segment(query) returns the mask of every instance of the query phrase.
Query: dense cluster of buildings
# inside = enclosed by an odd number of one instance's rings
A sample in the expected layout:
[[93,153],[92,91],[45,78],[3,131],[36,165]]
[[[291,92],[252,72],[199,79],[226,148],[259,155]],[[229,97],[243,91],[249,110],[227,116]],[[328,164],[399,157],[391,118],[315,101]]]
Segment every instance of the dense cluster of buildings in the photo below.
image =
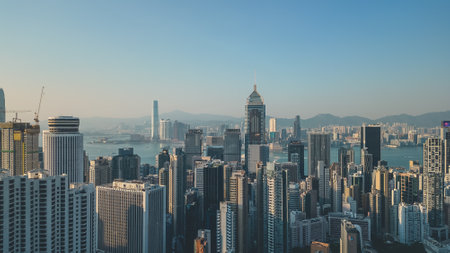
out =
[[[263,253],[290,252],[308,248],[313,252],[332,252],[332,245],[338,245],[340,253],[375,252],[372,246],[374,241],[394,241],[407,245],[421,243],[428,252],[450,252],[448,229],[450,222],[450,133],[443,122],[440,134],[423,139],[423,163],[412,162],[410,168],[391,168],[381,155],[381,148],[386,131],[382,125],[364,125],[359,128],[360,161],[355,161],[355,149],[347,145],[339,148],[337,163],[330,160],[331,145],[341,138],[335,130],[324,128],[306,132],[300,125],[300,117],[296,116],[292,131],[277,132],[276,119],[270,119],[268,132],[266,128],[266,106],[255,86],[246,103],[244,128],[223,128],[223,135],[205,136],[203,129],[189,129],[186,125],[158,118],[158,101],[154,101],[151,138],[156,141],[183,140],[184,146],[172,149],[165,148],[157,155],[155,166],[141,165],[141,160],[132,148],[120,148],[117,155],[100,157],[90,161],[83,149],[83,136],[79,131],[79,119],[71,116],[50,117],[48,123],[49,129],[42,133],[43,145],[41,150],[38,145],[40,125],[13,121],[0,123],[1,158],[0,185],[0,248],[2,252],[195,252],[259,252]],[[278,146],[287,148],[288,162],[279,163],[270,159],[268,151]],[[417,134],[411,133],[413,141],[417,142]],[[309,154],[305,165],[305,148]]]

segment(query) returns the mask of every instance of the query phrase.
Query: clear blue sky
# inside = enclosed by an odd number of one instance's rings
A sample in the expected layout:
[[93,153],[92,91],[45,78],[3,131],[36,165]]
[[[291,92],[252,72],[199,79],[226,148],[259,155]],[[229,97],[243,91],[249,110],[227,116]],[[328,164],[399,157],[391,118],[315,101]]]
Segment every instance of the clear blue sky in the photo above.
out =
[[159,100],[161,113],[178,109],[190,112],[223,114],[237,116],[243,116],[246,97],[251,93],[255,71],[259,91],[264,96],[268,114],[283,117],[292,117],[297,113],[306,118],[322,113],[375,117],[401,113],[417,114],[450,109],[450,1],[213,1],[1,1],[0,6],[0,87],[4,87],[8,109],[36,109],[41,85],[45,82],[46,92],[42,109],[42,117],[64,114],[86,117],[91,116],[128,117],[150,115],[153,98]]

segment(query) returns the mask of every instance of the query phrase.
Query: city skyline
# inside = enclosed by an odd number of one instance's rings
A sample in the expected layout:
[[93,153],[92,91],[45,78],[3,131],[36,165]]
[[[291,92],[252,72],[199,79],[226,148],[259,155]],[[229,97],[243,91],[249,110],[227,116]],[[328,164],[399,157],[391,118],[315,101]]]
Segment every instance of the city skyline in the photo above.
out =
[[[447,14],[450,7],[450,3],[441,1],[430,4],[411,0],[407,4],[394,2],[380,4],[355,2],[345,4],[332,2],[271,4],[229,3],[160,3],[156,4],[90,3],[4,3],[0,11],[0,22],[10,24],[0,28],[4,38],[0,43],[3,50],[0,62],[0,85],[5,91],[7,110],[35,110],[38,103],[40,86],[46,85],[41,117],[61,115],[120,117],[135,117],[151,114],[152,99],[160,100],[162,113],[182,108],[187,112],[216,113],[223,115],[242,116],[242,107],[245,97],[234,94],[247,94],[254,82],[254,71],[259,89],[269,106],[267,114],[279,117],[293,117],[298,114],[305,119],[321,113],[330,113],[341,116],[357,115],[375,118],[389,114],[407,113],[414,115],[450,108],[450,103],[445,96],[448,92],[450,51],[445,42],[449,40],[450,18]],[[211,94],[198,99],[198,91],[208,90]],[[226,105],[203,107],[203,103]],[[321,97],[319,102],[311,93]]]

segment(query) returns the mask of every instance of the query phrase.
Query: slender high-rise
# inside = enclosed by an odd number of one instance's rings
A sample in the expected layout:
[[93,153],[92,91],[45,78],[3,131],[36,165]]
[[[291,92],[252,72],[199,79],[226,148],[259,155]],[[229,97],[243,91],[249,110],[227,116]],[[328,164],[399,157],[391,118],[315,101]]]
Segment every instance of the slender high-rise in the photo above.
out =
[[49,129],[43,132],[44,169],[48,170],[51,176],[56,175],[67,174],[70,183],[77,182],[83,182],[84,159],[83,152],[83,136],[79,131],[79,119],[71,116],[60,116],[58,117],[50,117],[48,120]]
[[193,163],[193,157],[196,156],[200,156],[202,155],[202,151],[203,131],[200,129],[189,129],[187,133],[186,132],[185,143],[185,159],[186,164],[185,165],[185,169],[192,169]]
[[158,102],[159,101],[155,100],[153,102],[153,107],[152,124],[152,140],[154,141],[158,141],[159,139],[159,117],[158,106]]
[[380,126],[378,125],[363,125],[361,128],[360,141],[360,145],[361,149],[367,148],[368,153],[372,155],[373,159],[372,163],[374,168],[378,166],[378,161],[382,160],[381,159],[381,145],[380,130]]
[[245,106],[245,113],[246,111],[245,120],[245,167],[248,171],[248,148],[250,144],[266,144],[265,131],[265,125],[266,109],[263,100],[261,96],[257,91],[255,83],[254,90],[247,99],[247,102]]
[[296,115],[294,123],[294,139],[300,141],[301,139],[301,129],[300,116],[298,115]]
[[0,88],[0,123],[3,122],[7,121],[6,120],[5,113],[6,115],[5,103],[5,99],[4,92],[2,88]]
[[233,172],[230,181],[230,202],[235,204],[237,220],[236,231],[236,252],[241,252],[243,253],[248,252],[249,245],[248,224],[248,214],[249,210],[248,195],[248,179],[244,170],[238,170]]
[[241,146],[240,133],[240,129],[226,129],[224,135],[224,160],[225,162],[234,161],[240,162],[241,160]]
[[331,144],[330,135],[326,133],[310,133],[308,136],[308,176],[316,176],[316,170],[318,161],[323,161],[325,167],[330,167],[330,148]]
[[172,214],[174,228],[173,233],[175,237],[184,237],[185,233],[185,205],[184,207],[185,181],[184,158],[184,154],[180,147],[175,152],[175,154],[171,155],[169,171],[169,213]]
[[39,125],[30,125],[29,123],[15,122],[8,122],[6,123],[0,123],[1,139],[1,162],[2,168],[10,171],[11,175],[22,175],[31,170],[39,168],[39,151],[38,142],[40,130]]

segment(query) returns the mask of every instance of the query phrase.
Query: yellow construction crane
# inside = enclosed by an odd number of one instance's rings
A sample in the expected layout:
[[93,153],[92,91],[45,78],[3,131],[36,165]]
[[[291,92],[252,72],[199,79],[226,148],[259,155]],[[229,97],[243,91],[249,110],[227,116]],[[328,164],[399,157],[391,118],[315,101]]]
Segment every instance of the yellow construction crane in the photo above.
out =
[[37,111],[33,114],[35,114],[34,120],[38,126],[39,124],[39,116],[41,105],[42,100],[44,92],[44,86],[42,86],[40,98],[40,101],[39,102]]

